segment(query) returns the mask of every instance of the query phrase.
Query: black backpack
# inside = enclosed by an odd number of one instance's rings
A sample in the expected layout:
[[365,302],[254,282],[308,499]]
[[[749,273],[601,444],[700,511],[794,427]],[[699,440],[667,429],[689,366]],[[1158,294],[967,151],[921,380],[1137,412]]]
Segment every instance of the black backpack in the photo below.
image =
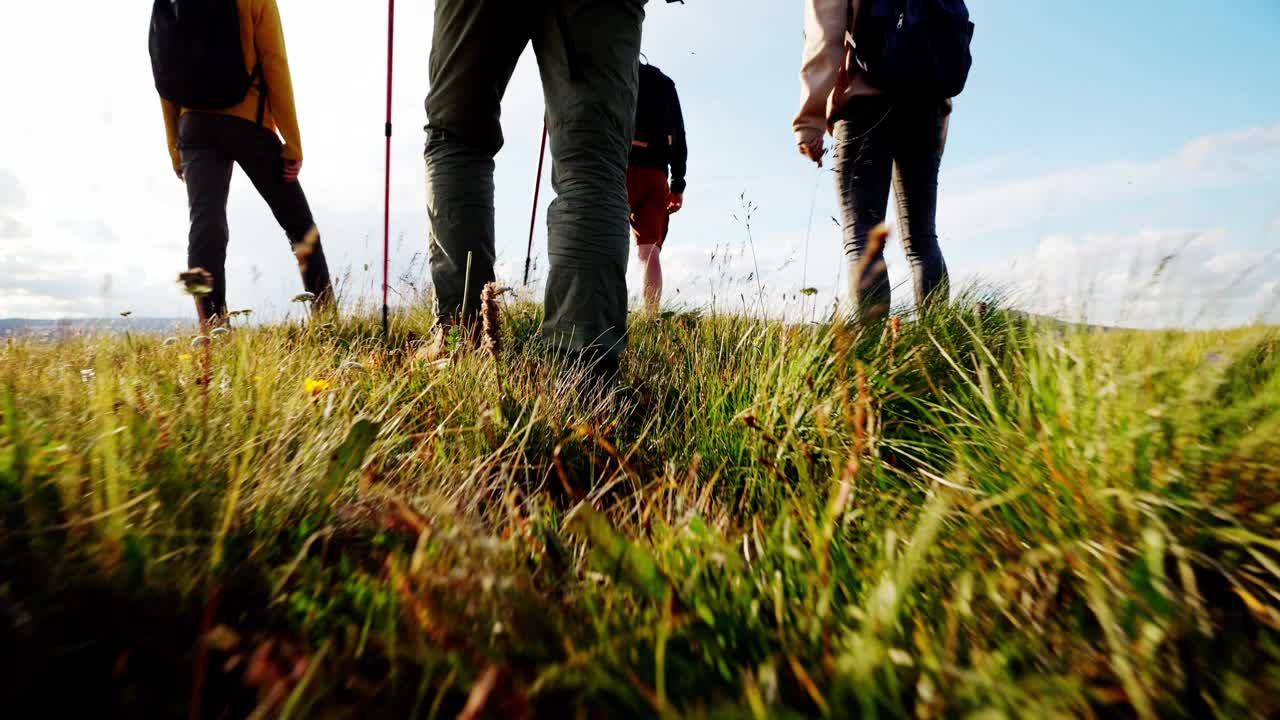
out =
[[862,0],[862,8],[856,25],[855,60],[870,84],[890,94],[941,99],[956,97],[964,90],[972,64],[971,45],[974,27],[964,0]]
[[[194,110],[219,110],[235,106],[244,100],[253,84],[261,75],[260,66],[250,73],[245,66],[237,0],[155,0],[150,26],[149,47],[155,84],[160,96],[184,108]],[[263,86],[262,97],[265,102],[266,90]],[[260,102],[259,117],[264,113]]]

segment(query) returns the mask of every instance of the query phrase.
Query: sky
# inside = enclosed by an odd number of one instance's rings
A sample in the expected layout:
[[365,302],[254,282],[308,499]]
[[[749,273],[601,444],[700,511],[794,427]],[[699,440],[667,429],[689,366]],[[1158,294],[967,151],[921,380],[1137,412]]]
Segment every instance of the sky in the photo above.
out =
[[[1280,320],[1280,94],[1274,91],[1280,28],[1280,1],[1236,0],[1212,10],[1201,0],[968,0],[977,27],[971,83],[957,100],[940,181],[939,232],[954,284],[997,288],[1020,308],[1078,319],[1145,327],[1205,327]],[[187,316],[193,312],[173,281],[186,264],[186,191],[171,172],[145,45],[150,2],[15,3],[0,24],[0,66],[6,67],[6,108],[0,111],[0,317]],[[669,306],[767,311],[807,317],[825,314],[843,290],[843,264],[833,175],[798,156],[792,135],[802,42],[802,4],[797,0],[690,0],[684,5],[650,0],[644,34],[645,56],[677,81],[689,134],[689,189],[663,254]],[[302,178],[332,266],[349,299],[374,298],[380,283],[387,9],[377,1],[280,0],[306,153]],[[413,303],[429,286],[422,151],[432,2],[401,0],[396,9],[392,225],[394,305]],[[544,106],[532,53],[522,59],[503,105],[506,146],[498,157],[497,192],[500,281],[520,285]],[[230,201],[229,304],[274,319],[300,311],[289,300],[302,289],[287,241],[243,175],[237,172]],[[887,256],[897,301],[910,301],[905,261],[895,245]],[[545,269],[545,206],[552,194],[545,182],[534,245],[536,268]],[[633,251],[630,290],[638,303],[639,274]]]

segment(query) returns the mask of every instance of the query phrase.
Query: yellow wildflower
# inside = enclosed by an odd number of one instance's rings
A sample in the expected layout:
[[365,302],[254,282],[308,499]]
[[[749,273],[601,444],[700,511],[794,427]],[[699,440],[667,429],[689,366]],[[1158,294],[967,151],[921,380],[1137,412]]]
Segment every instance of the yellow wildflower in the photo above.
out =
[[179,361],[188,361],[192,360],[192,355],[187,353],[183,353],[178,356]]
[[305,391],[313,397],[317,397],[333,388],[333,383],[328,380],[307,378],[304,382]]

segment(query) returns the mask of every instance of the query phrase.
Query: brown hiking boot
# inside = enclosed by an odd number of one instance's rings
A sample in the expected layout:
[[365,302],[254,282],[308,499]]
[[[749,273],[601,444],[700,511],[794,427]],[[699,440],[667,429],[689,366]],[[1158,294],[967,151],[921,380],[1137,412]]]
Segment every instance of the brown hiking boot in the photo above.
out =
[[438,323],[433,329],[429,338],[416,349],[414,356],[417,361],[429,364],[435,364],[447,361],[457,355],[474,350],[478,347],[477,333],[471,328],[461,325]]

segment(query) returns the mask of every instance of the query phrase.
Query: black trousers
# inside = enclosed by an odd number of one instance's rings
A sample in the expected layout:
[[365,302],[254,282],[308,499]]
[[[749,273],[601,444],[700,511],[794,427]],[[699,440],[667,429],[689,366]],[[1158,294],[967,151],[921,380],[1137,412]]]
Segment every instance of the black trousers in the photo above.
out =
[[229,234],[227,204],[234,165],[239,164],[268,205],[286,235],[297,258],[305,290],[315,294],[317,306],[332,306],[333,294],[329,272],[313,217],[301,185],[297,182],[285,182],[280,140],[275,133],[245,119],[228,115],[188,112],[182,117],[179,128],[179,142],[190,211],[190,230],[188,244],[188,265],[192,268],[203,268],[213,275],[213,292],[199,297],[202,320],[226,315],[226,280],[225,267]]

